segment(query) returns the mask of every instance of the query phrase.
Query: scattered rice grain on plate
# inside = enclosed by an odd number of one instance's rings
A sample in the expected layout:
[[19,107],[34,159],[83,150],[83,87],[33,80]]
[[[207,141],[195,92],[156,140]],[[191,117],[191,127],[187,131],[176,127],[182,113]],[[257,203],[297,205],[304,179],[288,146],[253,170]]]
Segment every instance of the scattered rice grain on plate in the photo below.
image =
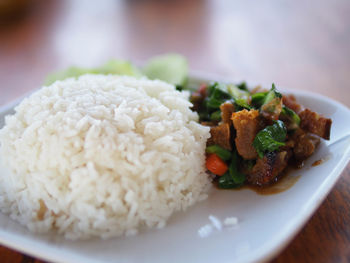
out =
[[198,230],[198,235],[202,238],[203,238],[207,237],[213,233],[213,226],[211,224],[207,224],[203,226]]
[[233,226],[238,224],[238,218],[236,217],[227,217],[226,219],[225,217],[224,224],[226,226]]
[[212,215],[211,216],[210,214],[209,219],[214,227],[218,230],[221,231],[222,229],[222,224],[220,220],[221,219],[219,219],[216,217]]

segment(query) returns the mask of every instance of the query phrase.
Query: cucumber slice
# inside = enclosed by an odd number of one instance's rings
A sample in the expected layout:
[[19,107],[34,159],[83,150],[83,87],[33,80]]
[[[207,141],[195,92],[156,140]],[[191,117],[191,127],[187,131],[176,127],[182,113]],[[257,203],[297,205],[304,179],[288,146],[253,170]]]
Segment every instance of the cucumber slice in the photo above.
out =
[[148,78],[153,79],[159,79],[175,85],[183,86],[187,83],[188,70],[188,66],[186,58],[180,55],[176,54],[167,54],[163,55],[157,56],[148,61],[146,65],[142,71]]

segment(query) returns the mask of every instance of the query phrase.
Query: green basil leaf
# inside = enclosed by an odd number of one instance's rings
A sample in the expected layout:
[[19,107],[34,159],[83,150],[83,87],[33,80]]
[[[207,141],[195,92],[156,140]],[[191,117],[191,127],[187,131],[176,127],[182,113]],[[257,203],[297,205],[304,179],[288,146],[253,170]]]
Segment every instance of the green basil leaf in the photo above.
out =
[[206,148],[206,152],[209,153],[214,153],[219,156],[222,160],[226,161],[230,159],[231,159],[231,152],[225,149],[218,145],[212,145],[207,147]]
[[259,132],[256,136],[253,142],[253,146],[254,146],[260,158],[264,158],[263,157],[266,152],[271,152],[279,149],[280,146],[284,146],[285,144],[284,142],[286,138],[287,130],[283,122],[279,120],[272,124],[274,125],[268,126]]

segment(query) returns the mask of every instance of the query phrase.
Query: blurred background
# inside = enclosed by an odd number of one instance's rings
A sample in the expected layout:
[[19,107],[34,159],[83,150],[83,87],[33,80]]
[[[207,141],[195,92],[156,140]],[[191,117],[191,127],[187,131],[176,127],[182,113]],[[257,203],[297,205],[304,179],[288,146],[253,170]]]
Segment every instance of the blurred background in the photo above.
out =
[[[71,65],[86,66],[97,66],[112,58],[126,59],[140,63],[155,55],[170,52],[177,52],[187,56],[191,70],[207,72],[235,80],[244,80],[269,86],[273,82],[282,87],[313,91],[337,100],[350,107],[350,93],[348,89],[350,82],[350,2],[346,0],[310,0],[306,1],[284,0],[167,0],[104,0],[94,1],[72,0],[0,0],[0,106],[31,90],[40,87],[48,73]],[[338,262],[342,254],[350,260],[350,246],[349,211],[349,203],[348,188],[350,184],[348,166],[345,179],[338,183],[330,196],[309,223],[276,262],[295,262],[296,257],[303,255],[304,260],[309,258],[311,262],[318,254],[314,251],[322,251],[327,254],[323,259],[327,262]],[[341,212],[337,215],[331,215],[338,218],[339,237],[326,234],[323,237],[318,225],[328,220],[327,214],[330,209]],[[1,253],[5,253],[5,248],[0,247]],[[319,244],[319,239],[323,241],[323,246]]]
[[311,0],[307,1],[277,0],[246,1],[240,0],[167,0],[107,0],[93,1],[73,0],[69,1],[41,0],[0,0],[0,74],[1,88],[0,105],[29,90],[39,87],[48,72],[71,65],[96,66],[111,58],[122,58],[141,62],[154,55],[169,52],[179,52],[188,58],[191,69],[213,73],[237,80],[247,80],[269,85],[274,81],[277,85],[293,89],[305,89],[328,95],[349,106],[350,94],[343,91],[350,83],[350,3],[346,0]]

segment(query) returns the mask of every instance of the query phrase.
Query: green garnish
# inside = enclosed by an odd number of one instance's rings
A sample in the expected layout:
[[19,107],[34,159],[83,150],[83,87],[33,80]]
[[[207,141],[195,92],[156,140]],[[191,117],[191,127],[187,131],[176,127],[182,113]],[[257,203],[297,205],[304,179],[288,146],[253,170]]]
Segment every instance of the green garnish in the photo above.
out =
[[250,94],[247,88],[245,83],[244,82],[238,85],[228,84],[227,87],[228,92],[232,97],[234,101],[236,108],[235,106],[237,112],[243,109],[248,109],[248,110],[252,108],[249,104],[248,101]]
[[243,110],[241,109],[246,109],[250,110],[252,108],[247,102],[245,99],[236,99],[235,101],[236,111]]
[[210,119],[210,120],[215,121],[220,121],[221,119],[221,111],[219,110],[217,111],[216,111],[212,113],[211,112]]
[[227,172],[223,175],[219,177],[218,184],[219,188],[229,189],[238,187],[242,185],[246,179],[246,176],[238,171],[238,155],[236,151],[233,151],[232,154],[231,162],[230,163],[228,172]]
[[260,158],[264,158],[263,157],[266,152],[271,152],[279,149],[280,146],[284,146],[285,144],[284,142],[286,138],[287,130],[283,122],[279,120],[277,120],[273,125],[269,126],[268,126],[259,132],[256,136],[253,142],[253,146],[254,146]]
[[206,105],[206,110],[208,111],[208,115],[211,115],[212,112],[220,109],[220,105],[226,101],[230,98],[230,95],[226,92],[224,84],[220,84],[216,82],[215,83],[209,86],[208,89],[208,97],[205,101]]
[[246,82],[242,82],[236,86],[238,87],[238,88],[245,91],[249,92],[249,90],[247,86]]
[[213,110],[218,109],[219,109],[220,105],[225,101],[218,99],[217,99],[214,97],[209,97],[206,104],[208,108],[215,109]]
[[288,118],[295,124],[298,126],[300,125],[300,117],[291,109],[285,106],[282,107],[281,115],[282,115]]
[[241,99],[247,100],[249,96],[250,95],[248,91],[240,89],[236,85],[232,84],[228,84],[227,86],[227,90],[228,92],[234,100]]
[[261,92],[253,94],[252,93],[251,100],[251,104],[257,109],[259,109],[262,105],[264,102],[266,96],[268,92]]
[[210,154],[213,153],[214,153],[219,156],[222,160],[226,161],[230,159],[232,155],[231,156],[231,152],[225,149],[218,145],[212,145],[207,147],[206,148],[206,152]]
[[272,87],[268,93],[267,93],[265,98],[264,101],[263,105],[268,103],[274,99],[276,98],[280,98],[280,99],[282,98],[282,94],[277,91],[274,83],[273,82]]

